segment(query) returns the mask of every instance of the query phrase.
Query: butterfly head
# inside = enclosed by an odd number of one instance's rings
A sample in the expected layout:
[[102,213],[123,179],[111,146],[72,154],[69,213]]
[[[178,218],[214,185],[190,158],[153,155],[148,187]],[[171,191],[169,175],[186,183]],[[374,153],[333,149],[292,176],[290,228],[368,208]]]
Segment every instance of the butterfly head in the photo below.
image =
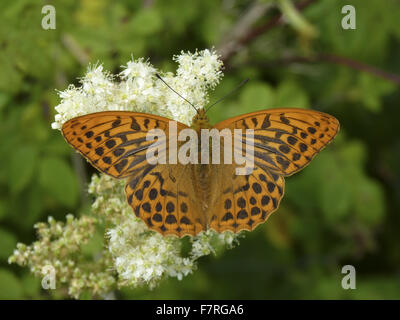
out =
[[209,120],[208,116],[206,114],[206,110],[203,108],[199,109],[198,109],[196,114],[193,118],[191,127],[196,130],[204,128],[208,128],[210,127]]

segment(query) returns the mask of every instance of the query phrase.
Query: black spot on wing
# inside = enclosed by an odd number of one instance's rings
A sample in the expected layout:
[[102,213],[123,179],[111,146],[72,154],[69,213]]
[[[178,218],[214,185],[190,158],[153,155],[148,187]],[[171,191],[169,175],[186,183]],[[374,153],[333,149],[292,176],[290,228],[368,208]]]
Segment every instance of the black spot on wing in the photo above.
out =
[[131,117],[131,129],[136,130],[134,131],[138,131],[142,128],[140,126],[134,117]]
[[270,127],[271,123],[269,119],[270,117],[270,115],[266,115],[261,126],[262,129],[268,129],[266,128]]
[[121,173],[124,167],[127,165],[128,161],[127,159],[124,159],[122,160],[116,164],[115,163],[114,167],[118,173]]

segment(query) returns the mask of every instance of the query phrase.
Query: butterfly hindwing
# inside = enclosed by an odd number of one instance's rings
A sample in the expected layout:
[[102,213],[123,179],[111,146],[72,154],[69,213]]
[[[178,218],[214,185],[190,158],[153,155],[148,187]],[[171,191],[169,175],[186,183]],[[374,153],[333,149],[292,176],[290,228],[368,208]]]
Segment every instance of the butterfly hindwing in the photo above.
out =
[[215,174],[218,177],[212,187],[212,191],[219,195],[213,199],[213,212],[208,226],[219,232],[223,232],[227,230],[237,233],[242,230],[252,231],[259,224],[265,222],[271,213],[277,209],[284,192],[284,178],[279,175],[269,173],[257,167],[248,175],[236,175],[235,170],[236,166],[232,165],[228,168],[214,167]]
[[172,165],[158,165],[144,175],[136,176],[131,177],[125,188],[128,201],[137,217],[139,217],[146,223],[148,227],[164,235],[172,234],[181,237],[185,235],[195,235],[205,229],[206,224],[200,208],[192,182],[192,165],[185,165],[176,164]]

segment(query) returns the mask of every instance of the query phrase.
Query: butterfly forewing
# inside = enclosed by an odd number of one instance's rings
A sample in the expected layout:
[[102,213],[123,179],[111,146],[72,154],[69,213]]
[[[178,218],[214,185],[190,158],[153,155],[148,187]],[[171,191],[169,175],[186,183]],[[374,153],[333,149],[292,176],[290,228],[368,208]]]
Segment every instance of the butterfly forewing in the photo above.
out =
[[[123,178],[132,175],[135,171],[143,166],[147,166],[146,152],[154,141],[146,141],[146,135],[150,129],[161,129],[168,134],[169,123],[169,119],[157,116],[138,113],[119,111],[113,112],[103,112],[90,114],[78,117],[68,121],[62,126],[62,132],[66,140],[70,144],[84,156],[99,170],[116,178]],[[186,127],[184,124],[178,124],[182,127]]]
[[[244,145],[249,144],[254,145],[254,158],[255,164],[286,176],[290,175],[300,170],[306,166],[318,152],[322,150],[335,136],[339,129],[339,123],[336,118],[327,114],[312,110],[284,108],[286,109],[274,109],[250,113],[220,122],[214,127],[220,130],[224,128],[237,129],[254,129],[254,139],[248,139],[244,136],[242,140]],[[244,146],[241,150],[245,150]]]

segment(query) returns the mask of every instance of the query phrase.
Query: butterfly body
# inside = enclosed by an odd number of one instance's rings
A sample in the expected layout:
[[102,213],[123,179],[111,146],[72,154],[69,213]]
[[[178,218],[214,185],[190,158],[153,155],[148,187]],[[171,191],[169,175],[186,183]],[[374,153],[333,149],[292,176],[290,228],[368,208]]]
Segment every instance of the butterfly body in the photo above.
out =
[[[198,144],[197,148],[198,152],[198,165],[193,165],[193,182],[195,186],[196,191],[198,192],[198,196],[201,201],[201,206],[204,216],[206,216],[206,212],[208,208],[208,204],[210,199],[210,184],[212,171],[211,166],[211,162],[212,148],[211,143],[209,146],[208,155],[210,155],[209,164],[202,164],[201,161],[202,150],[201,143],[201,139],[198,139]],[[196,131],[197,137],[201,137],[201,129],[212,129],[209,119],[204,108],[200,108],[197,112],[193,118],[191,124],[191,128]],[[204,221],[208,221],[205,218]]]
[[[63,126],[62,131],[66,140],[99,170],[116,178],[128,178],[125,190],[128,202],[136,216],[142,219],[148,227],[164,235],[175,235],[179,237],[194,235],[209,228],[222,232],[229,230],[236,233],[242,230],[253,230],[258,225],[266,221],[270,214],[277,209],[284,193],[284,178],[302,169],[332,140],[339,130],[339,123],[335,118],[327,114],[311,110],[283,108],[259,111],[228,119],[212,126],[204,109],[199,109],[192,122],[191,126],[200,138],[202,129],[212,129],[233,131],[250,129],[254,130],[254,137],[243,136],[242,145],[254,147],[254,167],[251,173],[246,175],[237,175],[238,164],[233,163],[212,164],[210,143],[209,163],[201,163],[202,145],[198,138],[198,163],[174,163],[150,164],[146,153],[153,148],[152,142],[146,139],[146,135],[153,129],[160,129],[167,134],[165,139],[177,139],[179,132],[190,127],[178,122],[176,134],[169,130],[172,120],[155,115],[135,112],[113,111],[89,114],[69,120]],[[163,152],[169,153],[171,147],[167,145]],[[178,148],[184,143],[179,141]]]

